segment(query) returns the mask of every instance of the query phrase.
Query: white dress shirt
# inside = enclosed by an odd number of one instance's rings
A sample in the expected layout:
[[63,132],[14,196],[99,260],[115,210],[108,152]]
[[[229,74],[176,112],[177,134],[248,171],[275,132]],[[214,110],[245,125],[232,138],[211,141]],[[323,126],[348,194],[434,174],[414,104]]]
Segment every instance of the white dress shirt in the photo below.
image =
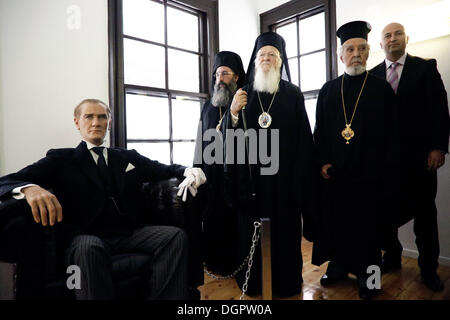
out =
[[95,145],[87,141],[85,141],[88,149],[90,152],[96,164],[98,164],[98,161],[99,155],[92,150],[92,148],[97,147],[104,147],[103,151],[103,155],[105,159],[106,164],[108,165],[108,157],[107,146],[105,141],[100,145]]
[[386,68],[386,75],[388,70],[394,62],[397,62],[398,64],[395,70],[397,72],[398,78],[399,79],[401,79],[401,75],[403,70],[407,54],[405,51],[405,54],[396,61],[390,61],[390,60],[386,58],[385,60]]

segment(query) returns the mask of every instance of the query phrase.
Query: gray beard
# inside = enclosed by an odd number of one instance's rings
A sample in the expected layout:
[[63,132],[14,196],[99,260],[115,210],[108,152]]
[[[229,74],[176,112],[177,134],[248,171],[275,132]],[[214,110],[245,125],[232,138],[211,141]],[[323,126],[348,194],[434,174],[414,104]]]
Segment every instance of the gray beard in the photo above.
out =
[[256,65],[255,72],[255,77],[253,87],[256,91],[261,92],[266,92],[272,94],[278,91],[281,74],[280,76],[280,68],[272,67],[269,71],[265,72],[260,68]]
[[354,66],[346,67],[345,72],[346,70],[346,73],[352,76],[355,76],[360,75],[366,71],[366,66],[362,65],[357,65],[359,66]]
[[232,101],[234,95],[237,89],[237,85],[236,82],[232,81],[229,84],[224,87],[219,87],[220,83],[214,85],[214,90],[213,95],[211,98],[211,104],[216,107],[221,107],[228,106]]

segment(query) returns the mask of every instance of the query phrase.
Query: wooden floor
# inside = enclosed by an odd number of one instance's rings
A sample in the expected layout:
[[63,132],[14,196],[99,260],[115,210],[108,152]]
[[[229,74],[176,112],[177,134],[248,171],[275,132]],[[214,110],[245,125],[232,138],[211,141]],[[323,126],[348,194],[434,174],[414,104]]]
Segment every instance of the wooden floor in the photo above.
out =
[[[374,299],[379,300],[450,300],[450,267],[446,266],[439,266],[438,273],[445,286],[444,290],[438,293],[433,292],[422,284],[420,277],[419,269],[417,265],[417,259],[402,257],[402,269],[398,271],[385,274],[382,277],[382,285],[383,293]],[[319,267],[311,265],[310,261],[311,259],[312,243],[303,239],[302,243],[303,261],[303,280],[302,293],[298,295],[284,299],[285,300],[359,300],[356,279],[351,276],[347,281],[330,286],[325,287],[321,286],[319,281],[321,277],[325,272],[327,267],[327,263]],[[241,295],[241,291],[234,279],[228,280],[216,280],[205,274],[205,284],[199,287],[202,300],[239,300]],[[260,300],[262,296],[250,297],[246,296],[244,300]]]

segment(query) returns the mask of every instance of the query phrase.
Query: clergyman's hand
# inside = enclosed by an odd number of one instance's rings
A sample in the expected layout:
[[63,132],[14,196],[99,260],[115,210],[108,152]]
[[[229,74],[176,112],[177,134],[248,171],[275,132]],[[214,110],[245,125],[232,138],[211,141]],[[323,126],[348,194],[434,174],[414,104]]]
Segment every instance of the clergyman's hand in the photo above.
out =
[[235,116],[238,116],[239,111],[246,106],[247,102],[247,92],[241,89],[239,89],[235,94],[233,98],[230,108],[231,113]]
[[40,223],[41,222],[43,226],[47,226],[48,222],[52,227],[55,223],[55,219],[57,222],[61,222],[63,217],[62,214],[62,208],[58,200],[55,195],[44,189],[38,186],[31,186],[25,188],[21,190],[25,197],[27,202],[30,206],[32,211],[33,217],[36,223]]
[[434,150],[429,153],[428,158],[427,169],[430,171],[436,170],[445,164],[445,153],[440,150]]

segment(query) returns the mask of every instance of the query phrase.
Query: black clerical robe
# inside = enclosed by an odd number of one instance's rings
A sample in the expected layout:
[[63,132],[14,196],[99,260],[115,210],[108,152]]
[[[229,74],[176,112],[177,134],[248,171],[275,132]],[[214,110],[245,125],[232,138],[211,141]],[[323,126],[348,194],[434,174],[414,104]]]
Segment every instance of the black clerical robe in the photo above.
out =
[[[326,83],[319,92],[316,113],[316,126],[314,132],[315,144],[319,154],[320,167],[326,164],[332,164],[331,176],[329,180],[321,179],[318,213],[315,217],[316,225],[316,236],[314,241],[312,263],[318,266],[329,260],[333,260],[345,267],[348,271],[356,274],[365,273],[367,265],[380,264],[380,225],[388,220],[389,216],[396,213],[389,210],[388,201],[398,183],[396,166],[398,165],[398,135],[395,124],[397,110],[394,92],[388,83],[369,74],[360,98],[351,126],[355,134],[348,145],[340,133],[346,126],[341,95],[342,76]],[[357,76],[345,74],[343,83],[345,104],[348,124],[352,117],[356,101],[367,73]]]
[[[205,173],[207,181],[203,187],[202,193],[198,200],[199,201],[203,217],[203,229],[204,259],[207,269],[215,273],[223,275],[227,275],[233,271],[236,267],[237,262],[236,251],[236,217],[234,211],[224,203],[224,176],[223,157],[220,157],[218,163],[206,164],[204,157],[199,165],[197,164]],[[201,132],[203,136],[207,130],[215,130],[220,120],[224,115],[228,107],[214,107],[209,100],[203,106],[201,114]],[[202,144],[202,155],[207,147],[218,142],[213,138],[209,141],[204,141],[200,135],[197,139],[197,144]],[[211,148],[211,156],[215,157],[215,149]],[[220,138],[220,145],[219,149],[221,149],[222,140]]]
[[[302,275],[302,255],[301,250],[302,228],[302,217],[307,217],[311,197],[314,156],[312,134],[304,103],[304,97],[298,87],[282,79],[269,113],[273,119],[269,128],[263,130],[257,122],[262,110],[256,92],[251,84],[242,88],[249,93],[246,109],[240,112],[237,129],[244,129],[244,125],[242,112],[244,112],[247,129],[256,131],[257,143],[250,144],[249,149],[259,146],[262,136],[267,133],[268,155],[279,159],[279,168],[275,174],[262,175],[260,169],[264,167],[269,168],[271,164],[264,164],[259,154],[256,164],[251,164],[251,176],[247,156],[245,164],[226,165],[226,197],[237,211],[238,219],[238,253],[241,262],[249,254],[254,227],[253,223],[263,217],[271,218],[272,288],[275,296],[288,296],[297,294],[301,291]],[[258,244],[255,254],[248,287],[248,294],[258,294],[261,290],[261,258]],[[266,113],[274,95],[266,93],[259,93],[263,108]],[[271,137],[277,130],[279,134],[277,155],[271,141]],[[245,279],[246,266],[236,277],[238,284],[242,287]],[[233,129],[229,111],[225,118],[224,129]],[[229,132],[225,134],[225,141],[229,138]],[[225,154],[230,152],[225,145]]]

